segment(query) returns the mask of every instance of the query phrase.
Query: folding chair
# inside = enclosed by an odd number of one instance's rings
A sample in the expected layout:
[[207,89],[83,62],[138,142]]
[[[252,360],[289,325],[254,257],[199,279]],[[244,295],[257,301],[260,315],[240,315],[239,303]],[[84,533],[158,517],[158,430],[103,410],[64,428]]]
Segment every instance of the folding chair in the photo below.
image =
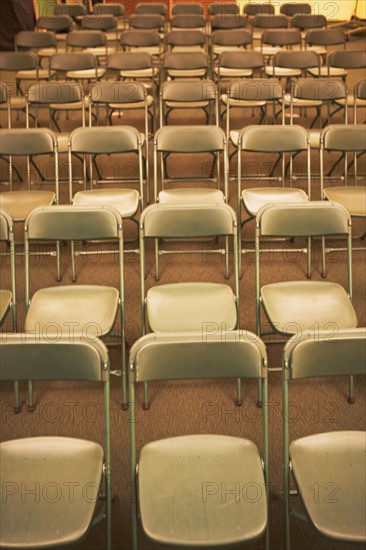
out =
[[[241,30],[218,30],[213,32],[211,36],[211,64],[213,65],[217,57],[224,52],[231,51],[235,52],[245,50],[248,46],[250,47],[252,43],[252,36],[250,32]],[[213,68],[214,72],[215,68]]]
[[[89,92],[89,120],[91,126],[92,120],[92,111],[93,107],[99,107],[103,105],[106,107],[107,123],[112,125],[112,116],[115,111],[123,111],[127,112],[136,110],[143,111],[143,124],[144,132],[140,134],[140,141],[145,150],[145,167],[146,189],[146,199],[149,203],[149,133],[148,124],[149,112],[148,108],[153,102],[153,98],[147,95],[145,87],[139,82],[132,82],[104,81],[90,87]],[[155,122],[153,113],[149,113],[152,118],[152,129],[153,131]],[[99,117],[99,111],[97,114],[97,122]]]
[[109,13],[98,13],[91,15],[86,15],[80,18],[80,25],[81,29],[88,30],[98,30],[103,32],[108,33],[108,41],[118,41],[118,22],[117,18],[113,15]]
[[[35,52],[38,55],[40,66],[44,57],[48,58],[52,55],[57,52],[57,47],[58,47],[56,34],[51,31],[45,31],[41,32],[33,31],[20,31],[15,36],[15,51],[19,51],[30,50]],[[45,76],[49,76],[46,73]]]
[[86,6],[82,3],[72,2],[74,3],[68,4],[63,3],[55,5],[54,10],[54,15],[66,15],[70,17],[77,23],[80,18],[87,14],[87,10]]
[[201,52],[168,52],[163,59],[163,80],[172,79],[170,80],[187,78],[192,79],[204,79],[209,77],[209,61],[208,54]]
[[93,7],[93,15],[112,15],[116,18],[117,22],[117,29],[124,29],[125,25],[124,20],[126,14],[124,5],[120,3],[107,3],[109,4],[101,3],[96,3]]
[[210,22],[210,27],[212,33],[219,30],[243,30],[247,25],[247,21],[245,17],[238,14],[218,14],[213,16]]
[[[243,49],[238,51],[223,51],[219,56],[217,64],[213,69],[213,73],[221,90],[222,84],[229,81],[230,83],[234,79],[243,78],[241,79],[253,77],[255,73],[258,77],[262,75],[263,68],[265,63],[264,56],[259,52],[249,50],[244,52]],[[225,97],[222,95],[221,99],[225,104]]]
[[57,53],[51,56],[49,63],[49,71],[58,80],[62,74],[62,78],[67,80],[86,81],[87,83],[99,81],[105,74],[106,68],[98,66],[98,62],[96,56],[89,52],[67,52],[65,53]]
[[171,112],[177,109],[201,109],[204,111],[206,124],[212,123],[212,113],[214,113],[214,120],[217,126],[219,123],[218,100],[218,95],[217,88],[214,82],[210,80],[197,81],[184,80],[186,81],[165,81],[160,89],[160,126],[168,125],[168,118]]
[[135,52],[145,52],[159,60],[163,50],[161,37],[158,31],[154,30],[126,30],[120,34],[120,44],[123,50],[123,51],[132,53]]
[[[314,51],[323,57],[325,62],[328,51],[328,47],[333,46],[342,45],[345,50],[347,37],[343,30],[339,28],[326,28],[328,29],[316,30],[312,30],[306,33],[305,38],[305,49]],[[346,70],[342,68],[331,67],[327,67],[326,62],[319,70],[315,69],[310,69],[309,72],[313,77],[321,76],[344,77],[346,74]]]
[[[257,335],[261,335],[278,333],[287,336],[295,335],[299,337],[304,331],[319,330],[339,330],[357,327],[357,317],[352,304],[351,227],[351,218],[345,207],[340,204],[322,201],[309,201],[297,203],[274,203],[265,205],[259,211],[256,218],[256,312]],[[311,237],[326,237],[344,234],[347,238],[347,258],[348,286],[347,291],[339,284],[334,282],[301,280],[270,283],[262,286],[261,277],[261,240],[270,237],[307,237],[307,277],[311,277]],[[261,310],[262,306],[270,325],[271,331],[262,331],[261,322]],[[325,276],[324,247],[322,247],[322,275]]]
[[310,29],[321,29],[319,28],[325,29],[327,26],[327,19],[324,15],[317,13],[298,13],[292,17],[291,21],[291,25],[296,28],[300,29],[304,33]]
[[[259,108],[260,112],[260,118],[258,122],[260,124],[264,121],[268,124],[268,108],[272,106],[272,120],[275,125],[277,115],[276,108],[277,103],[282,107],[283,95],[283,90],[280,82],[276,79],[248,79],[234,80],[231,84],[227,95],[222,95],[221,100],[226,107],[226,111],[223,111],[222,118],[226,113],[226,132],[228,142],[231,141],[235,149],[231,156],[235,154],[237,150],[240,130],[232,129],[231,114],[232,109],[241,108],[249,109]],[[284,123],[284,113],[282,108],[282,123]]]
[[166,20],[164,16],[158,13],[136,13],[129,18],[128,23],[130,29],[141,30],[154,30],[164,35],[166,26]]
[[[169,333],[186,332],[200,334],[202,339],[202,329],[224,327],[226,331],[238,328],[240,316],[237,253],[237,228],[235,215],[232,209],[224,203],[196,205],[181,204],[153,204],[143,211],[140,220],[140,267],[142,334],[146,332],[146,323],[150,331],[157,333]],[[225,250],[218,251],[225,254],[225,275],[228,276],[229,270],[228,237],[233,239],[234,265],[234,292],[227,284],[200,282],[182,282],[154,286],[145,293],[145,275],[146,271],[145,240],[151,238],[155,239],[155,276],[159,278],[158,247],[158,239],[181,239],[212,238],[214,237],[225,237]],[[236,405],[242,405],[240,382],[238,379]],[[148,408],[147,386],[145,383],[144,408]],[[202,249],[196,252],[202,254]]]
[[[179,204],[183,202],[191,204],[224,203],[228,198],[228,164],[227,145],[225,134],[221,128],[213,125],[175,126],[162,126],[154,135],[154,202]],[[214,163],[204,161],[199,172],[188,174],[185,170],[183,175],[170,175],[167,166],[169,156],[174,154],[181,154],[190,156],[197,155],[213,156]],[[166,189],[167,184],[185,182],[185,186],[173,189]],[[208,187],[210,182],[216,182],[217,188]],[[160,178],[158,178],[158,168],[160,159],[161,171]],[[158,179],[161,181],[161,192],[158,188]],[[223,178],[223,192],[221,188],[221,182]],[[202,185],[197,188],[197,183]],[[204,182],[205,186],[201,187]]]
[[312,69],[319,70],[321,62],[320,57],[316,52],[304,50],[302,51],[279,51],[274,55],[272,67],[267,67],[265,73],[266,71],[267,76],[273,76],[279,78],[284,77],[292,79],[307,76],[307,72],[310,72]]
[[244,14],[249,20],[259,15],[275,15],[275,8],[273,4],[267,3],[248,2],[244,5],[243,10]]
[[[262,54],[266,56],[268,68],[270,67],[270,60],[279,52],[283,50],[295,49],[301,47],[301,33],[296,29],[286,29],[272,29],[264,31],[261,35],[260,40],[260,46],[258,49]],[[272,76],[272,74],[266,72],[267,76]]]
[[[366,218],[366,185],[358,185],[358,155],[366,153],[366,137],[364,125],[354,125],[334,125],[328,126],[323,130],[320,140],[320,172],[321,196],[330,201],[340,203],[345,206],[350,214],[352,218]],[[341,152],[344,159],[344,185],[338,185],[330,187],[325,187],[325,153],[330,151]],[[349,185],[349,170],[348,155],[353,152],[353,165],[354,171],[353,180],[353,185]],[[341,179],[339,176],[337,183]]]
[[[239,134],[238,139],[238,196],[237,200],[238,214],[238,220],[241,220],[241,206],[243,206],[247,217],[240,224],[242,228],[257,216],[262,207],[268,203],[279,202],[284,203],[307,202],[311,197],[311,181],[310,148],[309,138],[305,129],[300,126],[269,125],[253,126],[244,127]],[[256,175],[252,176],[248,173],[243,176],[242,167],[245,163],[242,158],[242,152],[260,153],[263,165],[263,154],[269,154],[278,153],[282,162],[281,186],[260,186],[245,188],[242,192],[242,182],[244,178],[247,183],[252,179],[256,180],[261,179]],[[300,188],[293,187],[293,172],[291,160],[293,153],[306,153],[306,160],[307,192]],[[290,164],[289,185],[286,187],[286,154],[290,155]],[[241,269],[241,238],[239,238],[239,260]],[[273,179],[274,169],[278,160],[269,176],[264,177],[269,180]],[[244,248],[243,253],[249,252]]]
[[[365,473],[366,435],[364,431],[343,430],[324,433],[316,433],[292,441],[289,432],[289,412],[291,408],[289,386],[294,386],[297,380],[304,380],[321,377],[365,375],[365,328],[351,330],[337,330],[336,335],[330,336],[328,331],[319,332],[315,339],[312,331],[293,337],[286,345],[283,356],[283,413],[282,417],[283,429],[283,454],[285,533],[286,550],[291,549],[291,516],[311,524],[319,535],[335,542],[342,542],[346,544],[358,543],[364,546],[366,541]],[[293,479],[305,513],[300,512],[291,505],[290,486],[290,479]],[[331,490],[319,498],[319,490],[329,488]]]
[[82,51],[93,54],[97,59],[99,64],[106,60],[107,55],[115,49],[107,45],[107,38],[105,32],[97,30],[76,30],[71,32],[67,35],[66,42],[66,51],[71,52]]
[[48,15],[39,17],[36,22],[36,28],[41,30],[50,31],[55,33],[58,41],[65,41],[67,33],[71,31],[74,27],[74,22],[71,16],[67,14],[55,14],[49,17]]
[[[25,259],[26,309],[25,332],[70,337],[70,327],[75,338],[81,338],[88,341],[111,334],[115,321],[119,322],[120,328],[118,336],[120,340],[121,352],[120,370],[114,371],[122,373],[122,407],[127,408],[126,381],[124,293],[123,270],[123,240],[122,219],[118,211],[108,205],[70,206],[57,206],[38,208],[30,213],[25,224]],[[40,242],[57,242],[66,241],[71,243],[72,279],[76,281],[75,256],[75,241],[86,242],[95,240],[114,242],[118,241],[118,271],[119,275],[118,288],[92,284],[75,284],[41,288],[31,296],[31,275],[33,268],[30,258],[30,244],[35,241]],[[61,280],[60,254],[57,254],[57,280]],[[32,390],[30,383],[28,400],[30,409],[34,409]]]
[[[69,187],[70,203],[77,205],[85,205],[106,204],[116,208],[123,219],[128,218],[137,223],[135,216],[143,204],[143,171],[142,146],[141,135],[135,128],[127,126],[117,126],[112,128],[108,126],[101,126],[97,127],[79,128],[71,133],[69,143]],[[128,183],[132,176],[123,177],[119,168],[118,161],[113,155],[131,153],[138,155],[137,179],[139,183],[139,190],[120,188],[120,183]],[[109,155],[109,163],[114,169],[111,176],[107,181],[108,185],[113,182],[114,188],[95,188],[96,183],[103,183],[94,179],[92,157],[96,155]],[[73,194],[73,172],[72,153],[83,157],[83,176],[84,190]],[[89,175],[89,189],[87,189],[87,166]],[[87,155],[90,163],[87,165]]]
[[12,314],[12,324],[13,332],[17,332],[17,311],[16,288],[16,275],[15,252],[14,229],[13,220],[4,210],[0,209],[0,242],[7,243],[10,248],[10,266],[11,286],[11,290],[7,290],[2,288],[0,290],[0,326],[2,325],[10,310]]
[[[130,382],[129,389],[130,401],[131,485],[136,496],[132,503],[132,516],[133,550],[138,549],[137,524],[139,515],[144,532],[151,541],[179,547],[224,547],[256,540],[265,536],[265,548],[269,549],[268,516],[268,415],[265,407],[262,413],[262,444],[263,462],[255,444],[250,440],[222,435],[188,435],[162,439],[144,444],[137,459],[136,440],[136,412],[135,385],[149,381],[207,378],[212,379],[235,377],[257,379],[263,388],[263,394],[267,400],[267,366],[266,352],[263,343],[250,333],[244,336],[238,331],[213,336],[202,342],[202,336],[182,335],[147,335],[134,344],[130,356]],[[238,479],[244,486],[255,486],[257,499],[251,499],[219,494],[220,488],[235,487]]]
[[[0,69],[1,81],[9,87],[9,96],[10,114],[14,111],[18,113],[26,111],[25,94],[20,85],[22,77],[31,76],[34,81],[38,80],[39,63],[37,54],[33,52],[0,52]],[[12,76],[10,76],[8,81],[8,74],[13,74],[15,78],[15,91],[14,88],[14,81]]]
[[[35,129],[24,128],[26,129],[0,129],[0,157],[8,157],[9,177],[9,185],[10,191],[0,192],[0,207],[10,215],[14,222],[24,222],[30,211],[39,206],[49,205],[59,200],[58,172],[58,152],[56,135],[48,129],[41,128]],[[53,186],[55,191],[31,190],[31,178],[30,157],[39,155],[51,155],[53,162],[49,165],[53,167],[54,173]],[[26,169],[27,190],[13,190],[13,157],[23,157],[26,156]]]
[[[93,382],[103,385],[104,393],[103,423],[104,427],[103,446],[93,441],[77,438],[50,436],[36,436],[10,440],[0,443],[0,463],[2,479],[18,489],[2,498],[0,505],[2,526],[0,538],[1,547],[22,549],[26,547],[39,548],[63,547],[81,541],[88,533],[91,527],[102,519],[106,520],[106,549],[111,550],[111,481],[109,360],[107,349],[98,339],[83,341],[70,341],[69,337],[50,341],[40,335],[13,334],[0,341],[1,362],[0,377],[2,381],[15,380],[26,380],[30,377],[38,381],[64,381]],[[40,489],[41,493],[50,486],[58,492],[57,498],[25,498],[21,487]],[[92,497],[86,498],[84,489],[88,487],[95,491]],[[100,491],[105,492],[105,502],[100,510]],[[71,483],[73,488],[71,493],[66,489]]]
[[269,29],[287,29],[289,25],[288,19],[283,15],[275,15],[271,13],[267,14],[261,12],[250,20],[252,27],[253,36],[253,40],[260,40],[263,32]]

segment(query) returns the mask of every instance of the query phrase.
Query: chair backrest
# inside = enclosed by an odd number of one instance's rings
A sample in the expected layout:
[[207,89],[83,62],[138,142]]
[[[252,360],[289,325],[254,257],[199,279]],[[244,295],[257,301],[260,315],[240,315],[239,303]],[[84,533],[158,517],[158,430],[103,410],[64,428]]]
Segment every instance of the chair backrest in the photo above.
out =
[[162,84],[160,91],[161,101],[191,102],[210,101],[217,101],[217,89],[215,84],[212,80],[195,81],[197,80],[188,81],[167,81]]
[[136,14],[156,14],[161,15],[165,17],[168,15],[168,8],[165,4],[159,3],[140,3],[136,5],[134,12]]
[[288,28],[288,22],[287,18],[283,15],[274,15],[270,14],[266,15],[261,14],[255,16],[252,21],[253,26],[259,28],[269,29],[284,28]]
[[219,29],[237,29],[246,27],[247,23],[245,17],[237,14],[232,14],[219,14],[214,16],[211,21],[211,27],[212,31]]
[[84,92],[82,87],[79,83],[71,81],[53,81],[49,82],[43,81],[30,86],[27,91],[27,100],[29,105],[43,105],[58,104],[77,103],[83,101],[84,96]]
[[153,60],[151,55],[146,52],[141,52],[135,51],[133,52],[115,52],[108,55],[107,62],[107,68],[110,70],[120,70],[118,71],[126,70],[130,70],[131,71],[136,70],[151,69],[151,76],[153,76]]
[[292,2],[288,3],[285,3],[280,6],[280,13],[292,18],[293,17],[298,14],[311,14],[311,8],[310,4],[306,3],[296,2]]
[[37,53],[33,52],[29,51],[30,52],[0,52],[0,71],[8,71],[13,72],[27,70],[38,70],[39,65]]
[[163,63],[165,70],[179,70],[183,71],[186,70],[188,71],[198,69],[205,69],[207,70],[209,66],[209,62],[207,54],[200,52],[170,52],[165,55]]
[[130,103],[145,102],[147,95],[146,88],[140,82],[132,81],[102,81],[89,87],[89,93],[90,107],[94,104],[111,104],[113,103],[122,105]]
[[230,235],[235,236],[236,232],[236,218],[234,212],[231,207],[225,204],[197,205],[180,205],[158,204],[149,205],[143,212],[140,221],[140,238],[187,238],[217,236],[226,236]]
[[293,108],[296,104],[296,100],[303,100],[320,101],[328,105],[337,100],[345,100],[345,108],[344,110],[345,122],[347,122],[348,114],[347,91],[345,83],[343,81],[332,78],[300,78],[291,83],[291,95],[293,99],[291,103],[291,119],[292,121]]
[[137,152],[141,150],[141,136],[137,129],[131,126],[95,126],[95,127],[76,128],[70,135],[69,142],[69,147],[70,153],[87,154],[108,154],[132,152]]
[[243,12],[246,16],[251,17],[255,17],[258,15],[273,15],[275,12],[275,6],[269,3],[262,3],[250,2],[246,4],[245,3],[243,10]]
[[366,50],[337,50],[331,52],[328,56],[328,66],[333,67],[347,69],[364,69],[366,66]]
[[241,101],[243,100],[248,101],[261,101],[280,100],[282,99],[283,91],[280,81],[275,79],[266,80],[264,79],[239,79],[241,80],[236,80],[231,83],[229,91],[229,99]]
[[90,48],[106,46],[107,42],[107,38],[104,31],[94,30],[75,30],[68,33],[66,40],[66,49],[73,48]]
[[49,70],[51,74],[54,71],[63,72],[94,69],[97,77],[97,62],[96,58],[92,53],[86,52],[69,52],[65,53],[56,53],[50,57],[49,64]]
[[232,2],[222,3],[219,2],[215,3],[208,4],[207,9],[207,16],[214,16],[219,15],[222,17],[228,15],[234,14],[239,14],[240,12],[239,4]]
[[296,14],[292,19],[292,25],[302,30],[327,27],[327,20],[325,16],[321,14],[306,14],[302,13],[300,14]]
[[216,126],[207,125],[203,126],[166,126],[159,129],[154,136],[154,144],[156,152],[197,153],[220,151],[225,151],[226,147],[226,138],[223,130]]
[[156,46],[160,47],[161,43],[161,38],[158,32],[154,30],[130,30],[120,33],[120,43],[122,47],[131,47],[135,48],[142,47],[151,47]]
[[73,19],[69,15],[65,15],[61,14],[61,15],[46,16],[42,16],[37,19],[36,24],[36,28],[43,29],[57,33],[66,33],[71,31],[73,27]]
[[298,69],[303,70],[313,68],[320,68],[321,60],[320,62],[320,57],[316,52],[303,50],[304,51],[283,51],[277,52],[273,58],[274,75],[275,77],[276,67],[279,68]]
[[235,30],[218,30],[213,32],[212,37],[212,44],[216,45],[244,47],[252,43],[252,35],[249,31]]
[[120,3],[110,3],[106,4],[102,3],[96,3],[93,7],[93,14],[98,15],[112,15],[116,18],[124,17],[125,13],[125,6]]
[[265,66],[265,61],[264,57],[262,53],[257,51],[247,50],[249,51],[234,51],[222,52],[219,57],[219,72],[222,67],[226,68],[237,69],[261,69]]
[[287,29],[281,30],[275,29],[273,30],[268,30],[263,32],[261,38],[261,44],[265,44],[275,46],[291,46],[301,44],[301,33],[296,29]]
[[97,16],[93,15],[86,15],[80,18],[81,29],[96,30],[101,30],[107,32],[116,29],[118,24],[116,17],[110,14],[97,14]]
[[150,30],[154,29],[159,31],[165,29],[165,17],[157,13],[139,13],[129,18],[129,24],[131,28],[140,29],[150,29]]
[[[172,29],[179,28],[183,29],[187,28],[191,28],[204,29],[206,25],[206,19],[201,15],[193,13],[181,13],[173,16],[170,23]],[[196,4],[190,4],[193,6]]]
[[301,335],[297,335],[289,340],[284,349],[283,357],[284,375],[286,380],[326,376],[357,375],[366,373],[365,351],[366,339],[366,328],[337,330],[336,334],[330,336],[329,331],[320,331],[315,339],[313,331]]
[[54,15],[66,15],[72,18],[77,18],[86,15],[87,11],[86,6],[81,3],[73,3],[69,4],[59,4],[55,5],[54,10]]
[[326,46],[342,44],[346,45],[347,37],[343,30],[339,28],[326,28],[328,29],[316,30],[307,31],[305,41],[305,45],[309,45]]
[[55,33],[51,31],[38,32],[34,31],[19,31],[15,36],[15,50],[18,51],[23,48],[26,49],[32,49],[37,50],[43,48],[57,48],[57,38]]
[[194,14],[203,15],[203,5],[199,3],[177,3],[172,5],[172,14],[173,16],[183,14]]
[[174,30],[167,33],[165,37],[165,42],[167,46],[175,47],[184,46],[199,46],[203,47],[206,43],[206,36],[202,31],[198,30]]
[[131,378],[131,384],[141,382],[156,380],[162,380],[232,378],[244,378],[265,379],[267,375],[267,358],[265,345],[260,338],[249,332],[237,330],[218,334],[209,335],[204,338],[200,335],[176,334],[172,335],[151,333],[142,337],[132,346],[129,359]]
[[70,337],[61,337],[51,342],[46,338],[42,338],[42,335],[26,334],[7,334],[6,338],[2,339],[0,343],[1,354],[0,379],[5,380],[47,380],[72,380],[102,382],[109,383],[109,360],[108,351],[104,343],[97,339],[87,339],[70,341]]

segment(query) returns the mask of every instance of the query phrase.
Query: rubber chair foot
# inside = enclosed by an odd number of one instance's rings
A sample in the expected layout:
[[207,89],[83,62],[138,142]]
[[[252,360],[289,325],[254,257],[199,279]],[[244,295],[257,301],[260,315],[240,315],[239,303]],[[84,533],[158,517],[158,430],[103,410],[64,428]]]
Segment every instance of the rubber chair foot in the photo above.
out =
[[150,409],[150,405],[148,401],[147,404],[145,401],[143,404],[143,410],[148,410]]
[[128,403],[122,403],[121,406],[122,410],[128,410]]
[[257,400],[257,402],[256,403],[258,408],[262,408],[262,401],[261,400]]
[[30,412],[34,412],[35,410],[35,405],[27,405],[27,411]]
[[235,400],[235,404],[236,406],[240,406],[244,403],[243,402],[242,398],[238,399],[237,397]]
[[347,399],[349,404],[354,404],[355,402],[355,401],[354,397],[348,397],[348,399]]
[[21,411],[21,406],[15,406],[13,407],[14,413],[15,414],[19,414]]

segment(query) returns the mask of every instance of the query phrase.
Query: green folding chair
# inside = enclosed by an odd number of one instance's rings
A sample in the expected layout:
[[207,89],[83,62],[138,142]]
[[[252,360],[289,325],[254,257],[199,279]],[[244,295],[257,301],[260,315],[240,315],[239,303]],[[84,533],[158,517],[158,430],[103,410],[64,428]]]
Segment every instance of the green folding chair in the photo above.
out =
[[[67,437],[47,436],[13,439],[0,443],[0,466],[1,478],[5,484],[0,506],[0,519],[1,523],[0,544],[2,548],[57,548],[70,545],[81,540],[88,534],[90,527],[102,519],[106,520],[106,549],[111,550],[111,486],[110,431],[110,391],[108,350],[98,339],[86,341],[70,341],[69,336],[52,342],[37,335],[21,334],[8,335],[0,341],[0,352],[1,358],[0,381],[33,379],[39,381],[64,381],[93,382],[102,384],[104,389],[104,447],[94,441]],[[41,490],[41,497],[24,498],[24,490],[36,490]],[[57,498],[44,498],[47,486],[57,491]],[[85,498],[85,487],[91,487],[95,493],[95,498]],[[105,492],[105,503],[100,511],[100,491]]]
[[[70,206],[69,205],[40,208],[33,210],[25,222],[25,257],[26,309],[25,332],[30,333],[65,335],[86,339],[108,335],[117,336],[120,342],[121,361],[120,368],[113,374],[122,374],[122,407],[127,408],[125,356],[125,330],[123,256],[123,238],[122,219],[118,211],[107,205]],[[92,284],[61,285],[41,288],[31,296],[31,272],[34,268],[30,260],[30,244],[35,241],[40,242],[56,242],[58,246],[61,241],[70,242],[71,251],[72,279],[76,281],[75,262],[75,241],[86,242],[96,240],[113,243],[118,242],[118,271],[119,275],[118,288]],[[61,281],[60,255],[57,254],[57,279]],[[29,408],[33,408],[32,387],[30,383],[29,392]],[[117,319],[120,327],[118,334],[111,333]]]
[[[322,377],[366,374],[365,356],[366,336],[365,328],[349,330],[340,330],[332,336],[326,331],[320,331],[314,339],[314,331],[294,336],[286,345],[283,356],[282,382],[283,386],[283,458],[285,530],[286,550],[290,550],[291,544],[290,530],[291,516],[311,524],[320,535],[335,542],[342,542],[346,544],[358,543],[364,547],[366,543],[366,502],[365,498],[366,486],[366,431],[336,431],[325,433],[317,433],[291,441],[289,434],[289,412],[291,405],[289,394],[289,385],[293,386],[299,380]],[[292,477],[305,512],[300,512],[291,505],[290,485]],[[316,431],[316,423],[311,428]]]
[[[223,547],[250,542],[265,537],[265,548],[269,549],[268,516],[268,406],[262,410],[263,463],[257,448],[251,440],[224,435],[196,434],[162,439],[144,444],[138,460],[136,456],[136,432],[139,425],[136,418],[135,386],[139,383],[164,380],[238,378],[257,379],[260,383],[267,404],[267,363],[265,346],[254,334],[237,331],[223,332],[203,339],[201,335],[176,334],[166,335],[150,334],[143,337],[134,344],[130,352],[129,414],[131,465],[130,469],[132,493],[135,497],[132,503],[132,518],[133,550],[138,549],[137,518],[139,514],[143,531],[150,540],[173,547],[206,548]],[[238,498],[234,495],[220,494],[227,487],[232,488],[239,479],[242,490],[249,486],[254,489],[255,498]]]

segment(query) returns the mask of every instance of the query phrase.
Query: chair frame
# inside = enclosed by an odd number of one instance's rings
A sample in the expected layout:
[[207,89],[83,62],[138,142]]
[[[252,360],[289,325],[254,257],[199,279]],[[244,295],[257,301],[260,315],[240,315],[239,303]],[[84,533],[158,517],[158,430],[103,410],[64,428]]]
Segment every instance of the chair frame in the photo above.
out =
[[[111,550],[111,538],[112,533],[111,524],[112,500],[111,473],[111,438],[110,415],[110,364],[107,350],[103,343],[97,339],[93,341],[72,341],[67,337],[52,342],[37,335],[23,334],[10,334],[0,342],[1,354],[1,359],[0,379],[5,380],[27,380],[31,377],[39,381],[72,380],[102,382],[104,389],[104,439],[103,443],[104,457],[104,466],[103,470],[106,495],[105,500],[105,511],[94,516],[89,527],[106,518],[106,550]],[[62,361],[63,352],[66,348],[68,361]],[[78,357],[74,356],[78,353]]]
[[[238,330],[209,336],[206,341],[202,341],[202,335],[193,336],[184,334],[168,335],[162,335],[150,334],[142,337],[132,347],[129,360],[129,370],[130,374],[129,389],[130,472],[131,486],[136,497],[132,502],[132,524],[133,550],[137,550],[138,546],[137,527],[137,477],[138,471],[136,441],[136,416],[137,410],[135,394],[135,385],[139,383],[146,384],[150,381],[206,378],[211,379],[234,377],[249,378],[257,377],[267,404],[268,398],[267,360],[265,348],[262,342],[255,338],[254,334],[249,333],[245,335]],[[269,496],[268,409],[266,405],[262,411],[262,438],[263,470],[266,488],[267,508]],[[214,354],[218,347],[230,355],[230,351],[237,356],[232,365],[228,364],[223,368],[221,360],[217,359],[222,353]],[[256,349],[257,359],[245,359],[245,347]],[[265,534],[265,549],[269,549],[268,519]],[[257,374],[253,374],[256,367]],[[172,361],[172,356],[177,359]]]
[[[313,331],[301,335],[297,335],[290,339],[284,348],[282,370],[282,408],[283,460],[283,496],[285,520],[285,544],[286,550],[290,550],[291,546],[290,528],[291,516],[308,523],[312,523],[311,519],[308,514],[304,515],[290,506],[290,479],[292,468],[289,452],[289,419],[288,408],[290,404],[289,397],[289,384],[299,379],[306,379],[320,377],[347,375],[353,380],[353,375],[365,374],[365,358],[364,354],[366,333],[364,328],[349,330],[338,330],[336,336],[332,335],[327,331],[320,331],[315,339]],[[301,487],[298,493],[301,499]],[[347,353],[347,361],[343,360]]]

